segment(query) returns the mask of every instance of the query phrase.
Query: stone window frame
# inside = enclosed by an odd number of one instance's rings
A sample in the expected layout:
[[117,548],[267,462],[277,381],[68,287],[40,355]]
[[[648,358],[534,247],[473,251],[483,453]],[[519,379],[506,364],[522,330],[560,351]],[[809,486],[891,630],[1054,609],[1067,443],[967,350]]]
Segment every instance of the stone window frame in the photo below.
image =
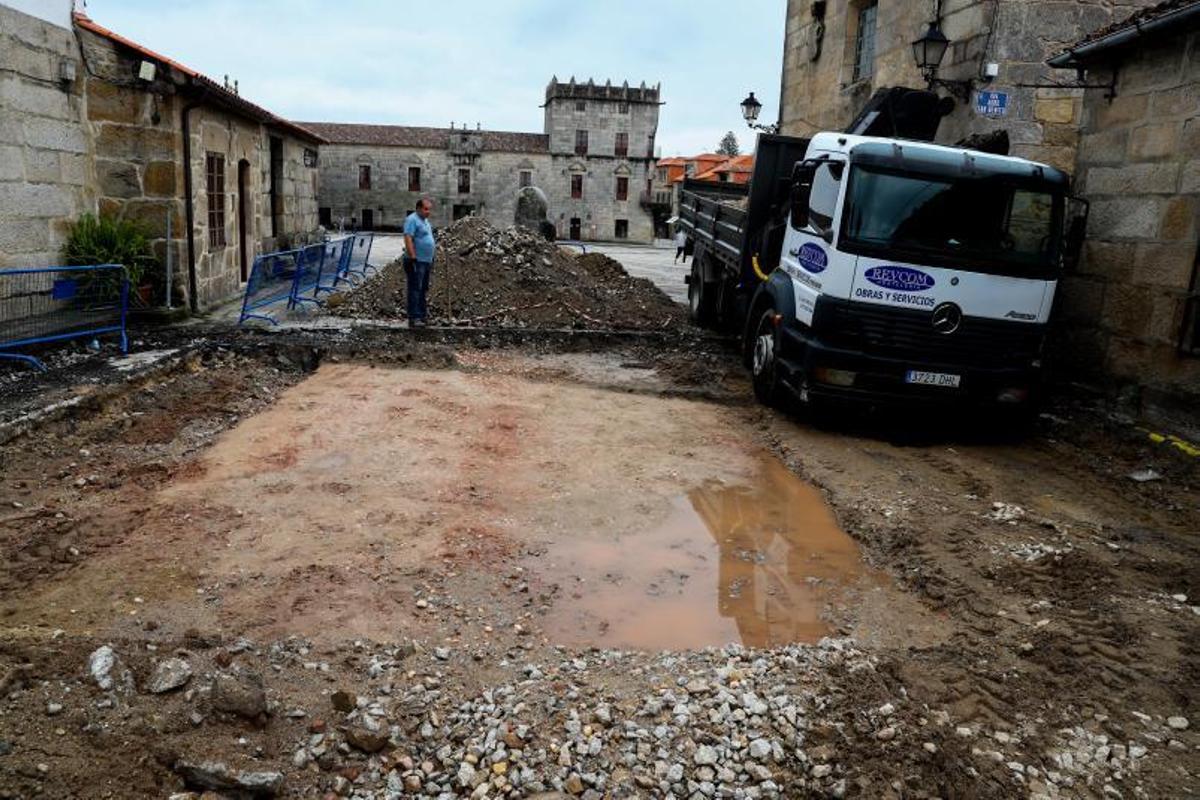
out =
[[614,155],[618,157],[627,157],[629,150],[629,135],[628,131],[616,131],[614,139]]
[[471,169],[464,167],[459,167],[457,176],[458,180],[458,194],[471,194]]
[[417,166],[408,166],[408,191],[413,192],[417,192],[421,191],[421,167]]
[[572,199],[583,199],[583,193],[584,175],[581,173],[574,173],[570,175],[570,190]]
[[627,219],[614,219],[614,238],[619,239],[628,239],[628,232],[629,228]]
[[577,113],[581,113],[586,112],[586,101],[580,100],[576,100],[574,104],[574,111]]
[[869,1],[852,5],[848,10],[847,19],[853,21],[853,29],[848,29],[848,51],[852,83],[869,80],[874,74],[875,60],[878,30],[878,0]]
[[359,190],[369,190],[372,188],[371,175],[371,165],[358,164],[359,171],[358,186]]
[[575,132],[575,146],[574,151],[575,155],[587,155],[589,147],[589,140],[588,130],[584,129],[577,129]]
[[617,110],[619,114],[624,115],[628,115],[630,112],[630,105],[627,101],[622,101],[618,103]]
[[616,177],[616,188],[615,197],[617,201],[628,201],[629,185],[629,180],[628,176],[620,175]]
[[210,248],[221,248],[227,245],[225,226],[226,222],[225,155],[221,153],[206,152],[206,178],[208,241]]
[[315,168],[319,166],[319,152],[314,148],[304,148],[304,153],[303,157],[304,161],[304,166],[310,168]]
[[523,169],[518,172],[518,188],[524,188],[532,186],[532,170]]

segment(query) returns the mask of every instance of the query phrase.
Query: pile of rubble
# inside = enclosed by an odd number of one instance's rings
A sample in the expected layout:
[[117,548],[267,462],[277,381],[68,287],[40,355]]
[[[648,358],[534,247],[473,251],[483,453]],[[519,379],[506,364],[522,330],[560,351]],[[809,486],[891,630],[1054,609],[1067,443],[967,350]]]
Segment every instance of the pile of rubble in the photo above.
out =
[[[477,325],[540,328],[572,328],[626,330],[662,330],[684,325],[685,312],[648,280],[630,277],[619,263],[599,253],[580,254],[547,241],[535,233],[516,227],[498,230],[481,217],[467,217],[439,232],[438,251],[429,292],[429,308],[432,323],[448,325]],[[405,276],[399,262],[384,267],[380,273],[349,293],[330,301],[332,312],[340,316],[377,319],[403,319],[405,315]]]

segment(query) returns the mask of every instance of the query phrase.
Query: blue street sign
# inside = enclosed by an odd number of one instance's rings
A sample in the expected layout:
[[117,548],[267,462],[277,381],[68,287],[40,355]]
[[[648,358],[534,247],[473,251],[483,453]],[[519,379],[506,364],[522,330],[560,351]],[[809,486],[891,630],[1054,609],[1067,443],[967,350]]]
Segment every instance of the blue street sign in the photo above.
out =
[[992,91],[979,91],[976,96],[976,113],[982,116],[993,117],[1001,117],[1006,116],[1008,103],[1008,94],[1004,92]]

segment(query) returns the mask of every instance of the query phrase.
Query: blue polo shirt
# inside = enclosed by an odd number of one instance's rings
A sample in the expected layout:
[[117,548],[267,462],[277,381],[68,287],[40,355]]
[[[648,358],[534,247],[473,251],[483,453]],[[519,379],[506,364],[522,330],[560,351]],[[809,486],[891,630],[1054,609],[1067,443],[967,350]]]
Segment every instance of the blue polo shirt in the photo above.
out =
[[418,212],[413,212],[406,219],[403,230],[404,235],[412,237],[417,261],[424,262],[432,262],[434,258],[435,246],[435,240],[431,226],[427,219],[422,219]]

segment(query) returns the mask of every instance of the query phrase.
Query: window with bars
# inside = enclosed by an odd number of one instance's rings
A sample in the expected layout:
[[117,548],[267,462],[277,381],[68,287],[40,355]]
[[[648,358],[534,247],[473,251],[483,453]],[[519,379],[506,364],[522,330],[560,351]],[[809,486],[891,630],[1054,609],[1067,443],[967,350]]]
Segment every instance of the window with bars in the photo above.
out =
[[519,187],[522,188],[532,186],[532,171],[526,170],[519,171]]
[[628,102],[620,102],[618,105],[618,114],[629,114],[630,107]]
[[572,199],[581,199],[583,195],[583,174],[575,174],[571,176],[571,195]]
[[421,169],[418,167],[409,167],[408,172],[408,190],[414,192],[421,191]]
[[586,155],[588,152],[588,130],[577,130],[575,138],[575,155]]
[[359,190],[367,190],[371,189],[371,167],[368,165],[359,165]]
[[206,176],[208,224],[208,241],[211,248],[226,246],[225,177],[225,158],[222,153],[206,153]]
[[471,191],[471,171],[467,168],[460,168],[458,171],[458,194],[469,194]]
[[624,157],[628,155],[629,136],[628,132],[618,132],[615,135],[614,152],[615,156]]
[[616,178],[616,199],[619,201],[624,201],[628,199],[628,192],[629,178],[621,176]]
[[575,112],[582,112],[586,111],[586,102],[581,100],[575,102]]
[[858,9],[858,23],[855,46],[855,57],[853,79],[856,81],[868,78],[872,75],[875,55],[877,5],[873,3]]

